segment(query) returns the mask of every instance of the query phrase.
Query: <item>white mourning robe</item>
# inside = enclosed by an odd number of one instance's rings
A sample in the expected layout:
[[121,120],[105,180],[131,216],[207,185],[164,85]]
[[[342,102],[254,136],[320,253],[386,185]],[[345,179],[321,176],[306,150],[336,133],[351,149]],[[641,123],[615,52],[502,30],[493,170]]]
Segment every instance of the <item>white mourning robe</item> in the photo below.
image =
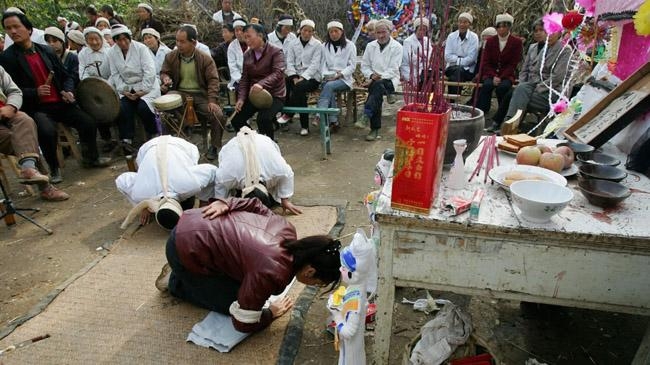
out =
[[322,78],[320,67],[321,63],[322,43],[313,37],[309,41],[304,47],[299,37],[297,38],[291,41],[287,47],[286,66],[285,74],[288,76],[297,75],[307,80],[314,79],[320,82]]
[[[108,80],[111,74],[109,57],[108,53],[110,49],[105,42],[99,51],[95,51],[86,45],[78,54],[79,68],[79,77],[81,81],[89,77],[99,77],[105,80]],[[96,61],[99,66],[94,66]]]
[[241,78],[243,70],[243,55],[244,53],[241,48],[241,45],[238,39],[233,39],[228,47],[227,54],[228,65],[230,74],[230,80],[228,84],[228,88],[234,89],[234,84],[238,82]]
[[391,37],[389,42],[382,51],[377,40],[371,42],[367,45],[362,59],[361,68],[362,73],[368,80],[373,73],[380,75],[382,79],[387,79],[391,80],[395,89],[397,90],[400,82],[400,68],[403,56],[402,45]]
[[[294,192],[294,174],[291,168],[282,156],[278,145],[267,136],[254,133],[255,139],[256,154],[260,170],[260,178],[264,183],[269,193],[275,201],[280,202],[282,198],[290,198]],[[237,136],[224,145],[219,154],[219,167],[216,174],[215,193],[215,198],[225,198],[231,195],[232,190],[241,190],[245,187],[246,163]]]
[[163,191],[158,164],[159,143],[163,137],[169,138],[167,145],[167,169],[168,197],[173,198],[180,202],[197,194],[200,200],[206,201],[214,195],[214,184],[217,167],[211,164],[198,164],[199,152],[195,145],[180,138],[168,136],[161,136],[150,140],[140,147],[136,160],[138,171],[122,173],[115,181],[118,190],[127,197],[130,202],[134,205],[144,200],[163,197]]
[[150,50],[154,58],[155,66],[155,72],[158,79],[160,78],[160,72],[166,55],[171,52],[171,49],[164,44],[165,43],[160,42],[159,45],[157,52],[153,55],[153,51]]
[[335,46],[324,44],[322,45],[321,64],[321,72],[322,76],[328,76],[336,74],[336,72],[340,72],[343,76],[342,79],[351,89],[354,81],[352,77],[356,69],[356,46],[351,41],[347,40],[345,48],[337,47],[335,51]]
[[415,32],[405,39],[403,43],[403,55],[400,70],[402,78],[406,80],[410,80],[411,62],[413,59],[413,71],[421,74],[429,65],[428,60],[433,56],[433,48],[428,37],[424,36],[421,43],[417,38]]
[[275,31],[273,31],[267,35],[267,42],[283,50],[284,58],[286,63],[287,59],[288,47],[291,42],[297,38],[296,33],[290,32],[285,38],[283,43],[280,39]]
[[121,49],[117,46],[112,47],[109,51],[109,62],[111,71],[110,82],[122,99],[122,92],[131,90],[140,91],[150,91],[142,97],[151,111],[155,112],[153,101],[161,95],[160,86],[156,76],[156,68],[153,55],[147,46],[137,41],[132,41],[125,59]]

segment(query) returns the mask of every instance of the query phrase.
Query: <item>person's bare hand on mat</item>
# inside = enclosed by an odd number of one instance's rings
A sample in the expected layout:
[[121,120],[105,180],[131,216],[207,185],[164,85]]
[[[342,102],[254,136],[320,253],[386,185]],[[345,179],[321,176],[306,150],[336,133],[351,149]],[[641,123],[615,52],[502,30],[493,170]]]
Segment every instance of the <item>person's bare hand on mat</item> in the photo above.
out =
[[202,209],[203,218],[207,218],[211,220],[227,212],[229,208],[228,208],[227,204],[220,200],[217,200]]
[[292,299],[287,296],[282,298],[275,301],[269,305],[269,310],[272,312],[273,318],[277,318],[281,316],[286,313],[290,309],[291,309],[294,303]]
[[147,208],[146,208],[142,210],[140,216],[140,225],[143,226],[147,225],[150,221],[151,220],[152,212]]
[[288,211],[293,214],[297,215],[302,213],[302,211],[296,206],[292,204],[290,200],[286,198],[282,198],[281,201],[281,205],[283,209],[283,214],[286,214],[287,212]]

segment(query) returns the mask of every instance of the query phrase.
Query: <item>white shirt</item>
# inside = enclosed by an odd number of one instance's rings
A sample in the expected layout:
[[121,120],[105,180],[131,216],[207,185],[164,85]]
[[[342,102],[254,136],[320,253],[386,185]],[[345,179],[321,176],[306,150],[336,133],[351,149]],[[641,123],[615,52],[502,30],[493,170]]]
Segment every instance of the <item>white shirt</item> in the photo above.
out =
[[[405,39],[403,43],[403,55],[400,70],[402,77],[406,80],[410,80],[410,70],[411,60],[415,58],[419,59],[419,67],[415,61],[414,64],[414,71],[418,70],[421,73],[430,66],[428,60],[433,56],[433,48],[428,37],[425,36],[421,43],[417,38],[415,33]],[[427,47],[422,52],[423,45]]]
[[238,82],[241,78],[243,70],[243,52],[240,43],[237,38],[233,40],[228,47],[227,54],[228,65],[230,74],[230,80],[228,84],[228,88],[234,89],[234,84]]
[[211,164],[198,164],[199,152],[195,145],[180,138],[168,136],[162,136],[151,139],[140,147],[136,160],[138,171],[122,173],[115,181],[118,190],[126,196],[130,202],[134,205],[146,199],[159,198],[163,197],[163,191],[158,162],[159,145],[163,137],[168,138],[167,149],[167,184],[168,188],[167,197],[182,201],[198,194],[199,199],[206,201],[211,198],[214,191],[214,184],[217,167]]
[[150,48],[150,50],[154,58],[156,76],[159,80],[160,76],[160,72],[166,55],[171,52],[171,49],[161,42],[159,42],[159,46],[157,51],[154,55]]
[[329,47],[325,44],[322,45],[321,66],[321,72],[322,76],[335,74],[336,72],[340,72],[343,76],[342,80],[352,89],[353,81],[352,76],[356,69],[356,45],[347,39],[346,44],[344,48],[339,47],[335,50],[334,45],[329,45]]
[[[34,43],[38,43],[42,45],[48,45],[44,38],[44,30],[39,29],[37,28],[33,28],[32,31],[30,38]],[[4,48],[5,50],[14,43],[13,41],[8,34],[5,34],[4,40],[5,38]]]
[[[255,134],[255,147],[260,170],[260,178],[264,183],[270,195],[278,202],[283,198],[290,198],[294,192],[294,173],[283,157],[277,144],[265,135]],[[219,167],[216,175],[215,198],[227,198],[232,190],[241,190],[245,187],[246,165],[242,151],[236,136],[223,146],[219,154]]]
[[320,82],[322,78],[321,71],[320,72],[321,61],[322,43],[313,37],[309,41],[304,47],[299,36],[295,39],[291,40],[287,47],[286,66],[285,73],[287,76],[298,75],[306,80],[313,79]]
[[367,45],[362,59],[361,70],[364,75],[368,80],[373,73],[379,74],[382,79],[387,79],[391,80],[395,89],[398,88],[400,80],[400,70],[403,54],[402,45],[394,39],[390,38],[389,42],[382,51],[377,40],[372,41]]
[[461,40],[458,29],[457,30],[448,35],[445,45],[445,55],[446,67],[457,65],[459,65],[470,72],[474,72],[479,48],[479,40],[477,34],[468,29],[464,40]]
[[283,50],[284,57],[285,61],[287,60],[288,46],[293,40],[297,38],[296,34],[290,32],[285,38],[283,43],[280,39],[275,31],[273,31],[267,35],[267,42]]
[[[105,45],[98,51],[94,51],[89,47],[85,47],[78,53],[79,67],[79,77],[81,81],[89,77],[100,77],[106,80],[108,80],[111,74],[108,52],[111,49]],[[98,63],[98,67],[93,64],[96,62]],[[98,75],[98,69],[99,67],[99,74]]]
[[153,113],[155,110],[153,102],[157,97],[161,96],[160,86],[156,76],[156,67],[152,53],[146,45],[132,40],[125,59],[120,48],[116,45],[108,51],[111,74],[109,81],[122,99],[122,92],[131,90],[140,91],[150,91],[142,97]]
[[[216,22],[222,24],[224,23],[223,16],[223,12],[221,9],[213,14],[212,19]],[[240,14],[234,11],[230,12],[233,14],[233,19],[242,18],[243,18]]]

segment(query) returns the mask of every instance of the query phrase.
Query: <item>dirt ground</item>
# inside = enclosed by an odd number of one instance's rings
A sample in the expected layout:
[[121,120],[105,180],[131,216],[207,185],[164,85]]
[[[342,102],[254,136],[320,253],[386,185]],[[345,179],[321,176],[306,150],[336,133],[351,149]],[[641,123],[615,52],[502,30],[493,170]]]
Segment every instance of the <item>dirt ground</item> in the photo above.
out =
[[[9,228],[0,223],[0,331],[27,314],[37,303],[67,279],[110,250],[110,244],[122,234],[119,226],[130,206],[115,188],[114,179],[127,168],[123,159],[116,159],[113,166],[105,169],[81,170],[73,159],[68,159],[64,171],[64,182],[58,186],[72,196],[67,202],[51,203],[45,202],[36,197],[19,196],[20,186],[12,184],[12,197],[18,207],[38,207],[42,209],[32,217],[54,230],[51,237],[20,218],[17,225]],[[628,364],[633,357],[649,320],[643,317],[575,309],[543,307],[521,311],[519,303],[461,296],[450,293],[431,293],[434,297],[447,298],[470,311],[477,326],[495,342],[502,360],[509,364],[520,364],[530,357],[551,364]],[[322,161],[319,140],[315,130],[307,137],[299,137],[297,117],[286,132],[276,134],[283,154],[295,171],[295,202],[323,199],[346,200],[344,235],[354,232],[358,226],[368,227],[367,211],[361,202],[365,194],[377,188],[373,185],[373,168],[383,150],[394,146],[395,123],[394,116],[399,103],[385,108],[381,141],[367,142],[363,140],[365,133],[347,125],[332,138],[332,156]],[[333,338],[324,331],[328,313],[324,298],[318,298],[313,303],[306,319],[303,338],[295,364],[331,364],[336,362],[338,355],[332,347]],[[406,345],[417,335],[419,328],[434,316],[412,311],[411,306],[395,303],[396,310],[391,349],[391,364],[400,364]],[[424,298],[425,291],[403,287],[395,294],[398,302],[404,297],[411,299]],[[370,356],[373,332],[368,330],[366,344]]]

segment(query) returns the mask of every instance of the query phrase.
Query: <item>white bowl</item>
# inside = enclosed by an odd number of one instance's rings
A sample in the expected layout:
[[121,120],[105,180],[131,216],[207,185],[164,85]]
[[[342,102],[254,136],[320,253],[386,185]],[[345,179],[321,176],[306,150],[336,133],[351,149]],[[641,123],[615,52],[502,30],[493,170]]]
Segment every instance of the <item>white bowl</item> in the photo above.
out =
[[521,212],[521,216],[526,220],[537,223],[542,223],[550,221],[551,217],[564,209],[573,198],[574,195],[571,189],[552,182],[532,180],[515,181],[510,187],[513,203]]

